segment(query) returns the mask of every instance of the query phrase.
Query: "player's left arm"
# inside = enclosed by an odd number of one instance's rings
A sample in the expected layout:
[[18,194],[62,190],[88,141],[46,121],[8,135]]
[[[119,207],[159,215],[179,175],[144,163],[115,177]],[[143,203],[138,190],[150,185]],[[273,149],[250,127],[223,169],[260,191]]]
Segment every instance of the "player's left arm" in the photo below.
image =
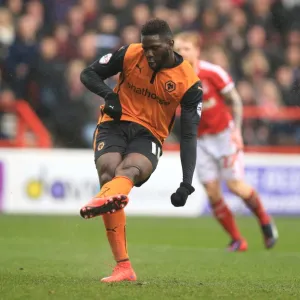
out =
[[232,133],[231,138],[233,142],[237,145],[238,149],[243,149],[243,143],[241,131],[243,114],[243,108],[241,98],[235,87],[234,83],[230,75],[223,69],[219,66],[215,66],[214,71],[212,75],[212,81],[215,86],[221,95],[222,95],[226,102],[231,108],[234,122],[234,126],[232,129]]
[[235,87],[234,81],[233,80],[227,71],[225,71],[221,66],[214,65],[213,70],[211,73],[211,79],[212,83],[218,91],[225,99],[226,103],[230,105],[232,110],[233,117],[236,129],[241,129],[242,123],[242,117],[243,111],[242,102],[240,96]]
[[176,192],[171,197],[171,201],[174,206],[184,206],[186,202],[188,195],[194,192],[194,188],[192,186],[192,181],[196,163],[196,155],[197,135],[197,131],[200,119],[201,114],[202,96],[202,89],[200,81],[195,84],[189,89],[187,91],[183,97],[181,103],[181,130],[180,153],[183,174],[183,178],[182,182]]
[[181,104],[181,130],[180,153],[182,166],[183,176],[183,182],[191,185],[196,162],[196,150],[197,132],[201,114],[202,94],[202,90],[201,83],[197,82],[187,91],[182,99]]
[[233,118],[234,119],[235,127],[241,130],[242,125],[243,113],[243,106],[241,98],[238,92],[234,86],[233,88],[223,94],[224,98],[226,99],[226,103],[231,106]]

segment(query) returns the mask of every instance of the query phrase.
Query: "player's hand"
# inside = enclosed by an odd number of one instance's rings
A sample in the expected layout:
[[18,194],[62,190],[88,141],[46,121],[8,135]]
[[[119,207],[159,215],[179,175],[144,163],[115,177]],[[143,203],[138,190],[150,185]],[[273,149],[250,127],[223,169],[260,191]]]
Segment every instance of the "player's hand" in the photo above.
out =
[[171,195],[171,203],[176,207],[180,207],[184,206],[187,200],[188,196],[192,194],[195,190],[190,184],[182,182],[180,185],[180,186],[176,191],[176,192]]
[[120,121],[122,114],[122,109],[119,98],[118,94],[114,93],[110,93],[105,99],[105,103],[104,107],[103,112],[112,118],[117,121]]
[[244,147],[242,135],[241,130],[238,128],[233,128],[231,134],[231,139],[234,144],[235,144],[238,150],[242,150]]

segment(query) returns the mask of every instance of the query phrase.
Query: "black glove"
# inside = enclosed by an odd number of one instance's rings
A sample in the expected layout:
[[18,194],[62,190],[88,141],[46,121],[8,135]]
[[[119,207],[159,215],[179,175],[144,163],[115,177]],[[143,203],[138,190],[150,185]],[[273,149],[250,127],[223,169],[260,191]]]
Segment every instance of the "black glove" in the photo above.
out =
[[122,114],[122,109],[119,98],[119,95],[115,93],[110,93],[105,99],[105,103],[104,107],[103,112],[112,118],[117,121],[120,121]]
[[195,190],[190,184],[182,182],[180,185],[180,186],[176,191],[176,192],[171,195],[171,203],[176,207],[180,207],[184,206],[187,200],[188,196],[192,194]]

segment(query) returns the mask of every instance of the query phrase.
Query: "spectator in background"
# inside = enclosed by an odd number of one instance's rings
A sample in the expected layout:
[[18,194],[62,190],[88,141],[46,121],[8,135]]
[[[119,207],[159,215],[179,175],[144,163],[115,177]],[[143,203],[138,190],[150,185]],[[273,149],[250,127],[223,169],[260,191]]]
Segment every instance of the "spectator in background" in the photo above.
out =
[[299,75],[300,67],[300,46],[296,45],[291,45],[287,48],[286,53],[286,58],[287,62],[293,70],[296,81],[297,80],[300,74]]
[[233,72],[230,72],[230,64],[229,57],[225,52],[223,48],[219,46],[212,46],[214,47],[210,47],[209,50],[208,54],[206,55],[208,60],[215,64],[220,66],[228,72],[229,72],[233,75]]
[[199,15],[197,7],[195,3],[191,1],[187,1],[183,2],[180,8],[182,21],[182,26],[181,30],[183,31],[190,30],[199,30],[200,28]]
[[15,27],[16,25],[17,27],[18,19],[21,15],[23,8],[23,0],[7,0],[7,7],[10,12],[11,12],[13,19]]
[[15,38],[15,29],[11,12],[7,9],[4,8],[0,8],[0,42],[2,47],[6,47],[12,44]]
[[15,28],[14,26],[11,12],[7,9],[3,8],[0,8],[0,61],[1,63],[8,54],[8,49],[10,45],[14,42],[15,36]]
[[92,63],[97,55],[97,48],[96,39],[97,41],[96,34],[93,32],[88,32],[81,36],[78,42],[78,47],[77,45],[78,53],[78,57],[83,60],[86,65],[88,65]]
[[219,23],[222,27],[227,24],[230,17],[231,12],[234,6],[234,4],[232,0],[218,0],[214,2],[214,7],[219,18]]
[[[15,137],[16,129],[16,118],[15,114],[5,111],[5,109],[7,109],[11,107],[14,103],[16,101],[14,92],[12,90],[8,89],[3,89],[0,93],[0,139],[12,139]],[[4,109],[4,111],[1,110]]]
[[297,25],[296,25],[288,32],[287,37],[287,42],[289,45],[300,46],[300,23]]
[[85,21],[85,25],[86,29],[94,29],[96,25],[97,21],[97,18],[99,14],[99,1],[95,0],[80,0],[80,5],[83,11]]
[[72,46],[70,39],[70,31],[69,27],[65,24],[58,24],[54,30],[53,36],[57,44],[58,51],[58,55],[64,62],[68,62],[69,60],[74,59],[77,57],[77,48]]
[[44,5],[45,3],[46,12],[51,16],[47,17],[51,20],[51,24],[53,27],[53,25],[58,23],[59,24],[63,23],[66,19],[69,11],[71,7],[77,4],[78,0],[43,0]]
[[226,24],[224,30],[226,33],[226,35],[224,43],[227,47],[227,49],[230,49],[232,60],[232,68],[236,69],[234,75],[238,76],[235,79],[243,77],[243,73],[241,67],[241,62],[243,55],[243,53],[246,48],[246,42],[245,37],[247,30],[248,23],[247,22],[247,17],[245,13],[241,8],[235,7],[231,11],[227,25]]
[[206,48],[214,45],[218,43],[222,43],[224,38],[224,33],[221,29],[219,25],[219,22],[218,17],[214,9],[207,9],[209,10],[205,10],[202,16],[201,21],[201,26],[203,33],[203,41]]
[[170,15],[170,11],[166,6],[162,5],[158,5],[154,7],[153,12],[153,17],[165,20],[167,20],[169,15]]
[[261,84],[258,90],[258,94],[257,96],[259,104],[259,105],[262,109],[263,110],[265,115],[271,115],[275,113],[279,110],[282,105],[282,101],[279,89],[278,88],[274,81],[270,80],[266,80],[261,83]]
[[106,7],[104,7],[105,12],[114,15],[117,19],[120,27],[118,28],[120,29],[132,23],[132,13],[131,15],[132,9],[132,1],[126,0],[112,0],[108,1],[105,1]]
[[258,84],[259,85],[262,79],[263,79],[268,76],[270,69],[270,67],[267,59],[263,52],[260,50],[251,50],[247,55],[243,61],[242,64],[243,72],[248,80],[254,85]]
[[144,25],[145,21],[146,20],[150,19],[151,15],[151,13],[149,7],[145,4],[139,4],[134,6],[132,14],[133,18],[133,21],[138,28],[140,28]]
[[[286,60],[288,64],[291,68],[293,72],[293,94],[298,96],[300,93],[300,46],[296,45],[292,45],[287,48],[286,53]],[[299,105],[299,97],[298,100],[298,104],[296,105]]]
[[[278,112],[282,106],[283,102],[282,101],[280,92],[277,86],[273,80],[264,80],[258,89],[257,98],[262,111],[264,116],[271,116]],[[280,134],[289,130],[289,124],[285,121],[278,121],[276,125],[272,125],[271,126],[272,122],[265,120],[262,118],[258,121],[258,124],[264,123],[257,128],[256,134],[259,144],[262,144],[267,142],[274,144],[280,143],[279,138]],[[268,138],[266,141],[265,136],[266,132],[268,132]],[[276,132],[278,137],[274,138],[274,132]]]
[[96,42],[99,56],[103,55],[116,49],[120,44],[120,39],[117,33],[118,29],[118,21],[114,15],[110,14],[104,14],[103,16],[98,19],[98,28],[97,40]]
[[295,106],[299,105],[300,101],[300,88],[296,83],[294,79],[293,70],[292,68],[286,65],[284,65],[279,68],[278,69],[276,73],[276,79],[279,85],[280,90],[281,92],[281,96],[283,101],[286,106]]
[[93,135],[90,129],[91,127],[95,128],[95,124],[97,121],[100,102],[99,97],[91,96],[91,94],[82,84],[80,80],[80,73],[86,66],[83,60],[79,60],[78,59],[70,62],[65,74],[64,97],[65,101],[61,103],[55,114],[55,120],[57,120],[56,127],[57,136],[61,138],[58,142],[70,148],[92,147],[92,139]]
[[25,10],[27,15],[31,16],[35,21],[37,23],[38,31],[38,35],[40,36],[44,36],[42,35],[46,34],[50,33],[51,28],[49,28],[47,24],[44,24],[44,18],[45,20],[44,11],[44,7],[39,0],[32,0],[28,2],[27,2],[25,6],[26,9]]
[[272,0],[254,0],[249,3],[249,8],[248,13],[249,11],[250,22],[253,24],[258,24],[265,28],[265,29],[271,33],[273,33],[274,27],[273,28],[272,9]]
[[69,42],[70,46],[74,49],[77,49],[77,42],[81,35],[83,35],[85,31],[85,18],[84,13],[80,5],[77,5],[72,7],[69,11],[68,16],[69,37]]
[[41,40],[39,51],[39,56],[37,66],[35,69],[34,77],[34,81],[36,84],[36,90],[37,96],[34,102],[34,108],[49,129],[54,128],[54,122],[53,117],[56,111],[60,109],[61,104],[65,101],[61,84],[64,79],[63,75],[66,66],[58,56],[58,49],[56,40],[52,37],[46,37]]
[[237,84],[237,89],[240,95],[243,102],[243,105],[252,106],[256,105],[256,97],[252,86],[248,81],[244,80],[245,81],[239,81],[238,86]]
[[121,32],[122,44],[127,45],[132,43],[136,43],[139,42],[140,38],[140,33],[138,27],[137,27],[133,25],[128,25],[130,26],[126,26]]
[[175,34],[180,32],[182,27],[182,22],[180,12],[177,10],[169,10],[170,14],[168,16],[167,21],[173,33]]
[[31,72],[36,66],[38,54],[38,46],[36,34],[38,29],[38,24],[30,15],[25,15],[19,19],[18,26],[17,36],[13,44],[9,47],[8,55],[5,61],[5,73],[7,82],[9,82],[17,97],[20,98],[28,99],[28,91],[30,80]]
[[250,51],[256,49],[263,51],[270,65],[270,71],[273,73],[283,62],[283,53],[282,49],[280,49],[279,45],[273,45],[268,44],[268,39],[266,31],[262,26],[258,25],[254,25],[253,27],[249,28],[249,30],[247,36],[247,46]]

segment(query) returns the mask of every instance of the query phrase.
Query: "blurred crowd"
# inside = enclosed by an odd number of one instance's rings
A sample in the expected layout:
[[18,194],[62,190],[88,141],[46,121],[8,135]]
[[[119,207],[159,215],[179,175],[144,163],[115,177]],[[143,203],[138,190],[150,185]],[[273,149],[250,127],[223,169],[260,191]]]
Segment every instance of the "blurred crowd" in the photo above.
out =
[[[202,42],[202,58],[220,65],[230,72],[242,97],[244,105],[256,105],[266,112],[273,112],[288,106],[299,106],[300,100],[300,0],[190,0],[184,1],[170,0],[8,0],[0,0],[0,101],[5,103],[24,99],[29,102],[53,136],[55,147],[90,147],[94,128],[97,120],[101,99],[86,90],[80,82],[80,73],[83,68],[105,53],[113,51],[122,45],[140,41],[140,29],[146,20],[152,17],[158,17],[167,21],[175,33],[185,30],[198,31]],[[300,144],[300,122],[273,122],[262,120],[244,120],[244,136],[246,144],[254,145],[275,144]],[[178,140],[176,125],[171,140]],[[111,78],[107,83],[113,88],[116,78]],[[2,131],[2,138],[9,134]],[[0,117],[3,126],[3,113]]]

